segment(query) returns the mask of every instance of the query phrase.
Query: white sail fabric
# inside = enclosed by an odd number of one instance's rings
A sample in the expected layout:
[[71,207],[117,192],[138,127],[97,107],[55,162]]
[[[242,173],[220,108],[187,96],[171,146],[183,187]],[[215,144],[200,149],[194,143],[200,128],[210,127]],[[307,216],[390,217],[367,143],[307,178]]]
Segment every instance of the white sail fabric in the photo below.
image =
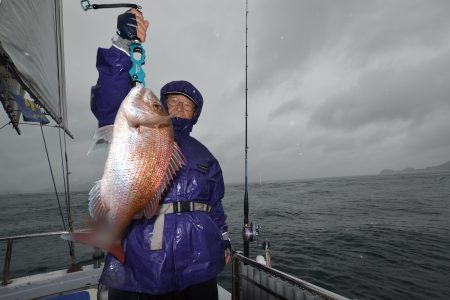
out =
[[45,109],[57,123],[63,126],[67,130],[65,89],[63,44],[62,33],[62,1],[58,0],[0,0],[0,42],[2,47],[6,52],[20,74],[20,78],[26,89]]

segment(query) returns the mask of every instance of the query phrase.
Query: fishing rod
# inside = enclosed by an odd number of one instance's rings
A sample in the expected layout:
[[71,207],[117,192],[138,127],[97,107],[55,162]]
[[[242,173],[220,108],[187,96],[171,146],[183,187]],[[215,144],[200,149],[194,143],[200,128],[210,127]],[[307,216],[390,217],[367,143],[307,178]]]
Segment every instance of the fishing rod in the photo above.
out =
[[253,240],[253,231],[252,224],[249,224],[249,213],[248,190],[248,57],[248,7],[248,0],[246,0],[246,16],[245,49],[245,148],[244,146],[245,154],[245,180],[244,187],[245,185],[244,200],[244,225],[243,230],[244,252],[244,256],[249,257],[249,242]]
[[270,244],[269,240],[265,239],[260,244],[260,228],[259,224],[254,227],[252,222],[249,221],[249,209],[248,186],[248,16],[249,12],[248,7],[248,0],[246,0],[246,13],[245,20],[246,18],[245,33],[245,176],[244,207],[244,225],[242,231],[244,251],[244,256],[248,258],[250,254],[250,242],[256,240],[259,245],[264,251],[264,256],[258,255],[256,260],[270,267],[272,266],[272,260],[270,250]]
[[[130,51],[130,59],[132,63],[132,66],[129,71],[130,76],[132,81],[132,85],[134,86],[139,83],[145,87],[145,73],[142,68],[142,65],[145,64],[145,51],[139,38],[137,38],[131,42],[129,49]],[[81,0],[81,6],[84,11],[92,9],[96,10],[96,9],[119,8],[133,8],[137,10],[141,13],[142,6],[130,3],[103,4],[91,4],[89,0]]]

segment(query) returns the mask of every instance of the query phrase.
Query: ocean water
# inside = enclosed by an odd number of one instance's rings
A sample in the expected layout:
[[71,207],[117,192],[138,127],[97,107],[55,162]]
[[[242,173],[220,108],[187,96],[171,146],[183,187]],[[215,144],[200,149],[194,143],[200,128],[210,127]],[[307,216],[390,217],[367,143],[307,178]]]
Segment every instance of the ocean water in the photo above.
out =
[[[253,184],[249,185],[250,221],[261,226],[261,237],[270,240],[274,267],[349,298],[366,299],[450,299],[450,173],[347,177]],[[62,230],[62,224],[54,194],[0,195],[0,236]],[[19,240],[14,243],[11,269],[13,277],[67,267],[70,263],[67,243],[57,237],[43,239]],[[227,185],[223,204],[228,215],[229,229],[234,250],[242,250],[242,234],[244,185]],[[87,219],[87,192],[71,194],[75,226],[82,226]],[[76,251],[78,261],[87,261],[91,259],[93,249],[77,244]],[[231,286],[231,267],[227,266],[219,277],[219,282],[228,290]],[[251,246],[251,258],[263,252],[255,241]],[[6,245],[3,241],[0,246],[2,261],[4,258]]]

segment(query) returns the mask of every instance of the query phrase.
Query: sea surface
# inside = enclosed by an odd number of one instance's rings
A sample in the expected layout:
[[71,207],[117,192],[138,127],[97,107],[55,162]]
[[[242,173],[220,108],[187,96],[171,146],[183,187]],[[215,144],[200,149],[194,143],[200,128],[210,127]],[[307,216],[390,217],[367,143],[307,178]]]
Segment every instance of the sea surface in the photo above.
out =
[[[274,267],[349,298],[360,299],[450,299],[450,173],[363,176],[317,179],[282,182],[265,182],[249,185],[250,221],[261,226],[261,237],[270,240]],[[63,229],[55,194],[0,195],[0,236],[40,232],[58,231]],[[12,277],[64,268],[70,264],[67,243],[57,237],[42,239],[19,240],[14,243],[11,267]],[[227,185],[223,204],[228,216],[229,229],[234,250],[242,250],[242,234],[244,185]],[[88,220],[87,205],[87,192],[71,193],[72,209],[76,227],[80,227]],[[92,256],[92,248],[76,245],[76,253],[78,261],[89,261]],[[227,266],[219,277],[219,282],[228,290],[231,286],[231,267]],[[251,258],[263,253],[255,241],[251,246]],[[1,260],[5,258],[6,242],[0,242]],[[62,202],[63,213],[66,209]]]

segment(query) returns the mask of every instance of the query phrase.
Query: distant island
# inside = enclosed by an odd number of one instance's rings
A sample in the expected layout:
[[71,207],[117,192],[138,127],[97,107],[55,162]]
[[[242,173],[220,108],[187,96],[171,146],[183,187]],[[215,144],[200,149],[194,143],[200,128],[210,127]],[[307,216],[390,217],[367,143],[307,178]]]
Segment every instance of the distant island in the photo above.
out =
[[420,173],[427,172],[436,172],[449,171],[450,173],[450,161],[443,164],[435,166],[433,166],[421,169],[409,168],[411,167],[400,170],[384,169],[378,174],[382,175],[399,174],[401,174]]

